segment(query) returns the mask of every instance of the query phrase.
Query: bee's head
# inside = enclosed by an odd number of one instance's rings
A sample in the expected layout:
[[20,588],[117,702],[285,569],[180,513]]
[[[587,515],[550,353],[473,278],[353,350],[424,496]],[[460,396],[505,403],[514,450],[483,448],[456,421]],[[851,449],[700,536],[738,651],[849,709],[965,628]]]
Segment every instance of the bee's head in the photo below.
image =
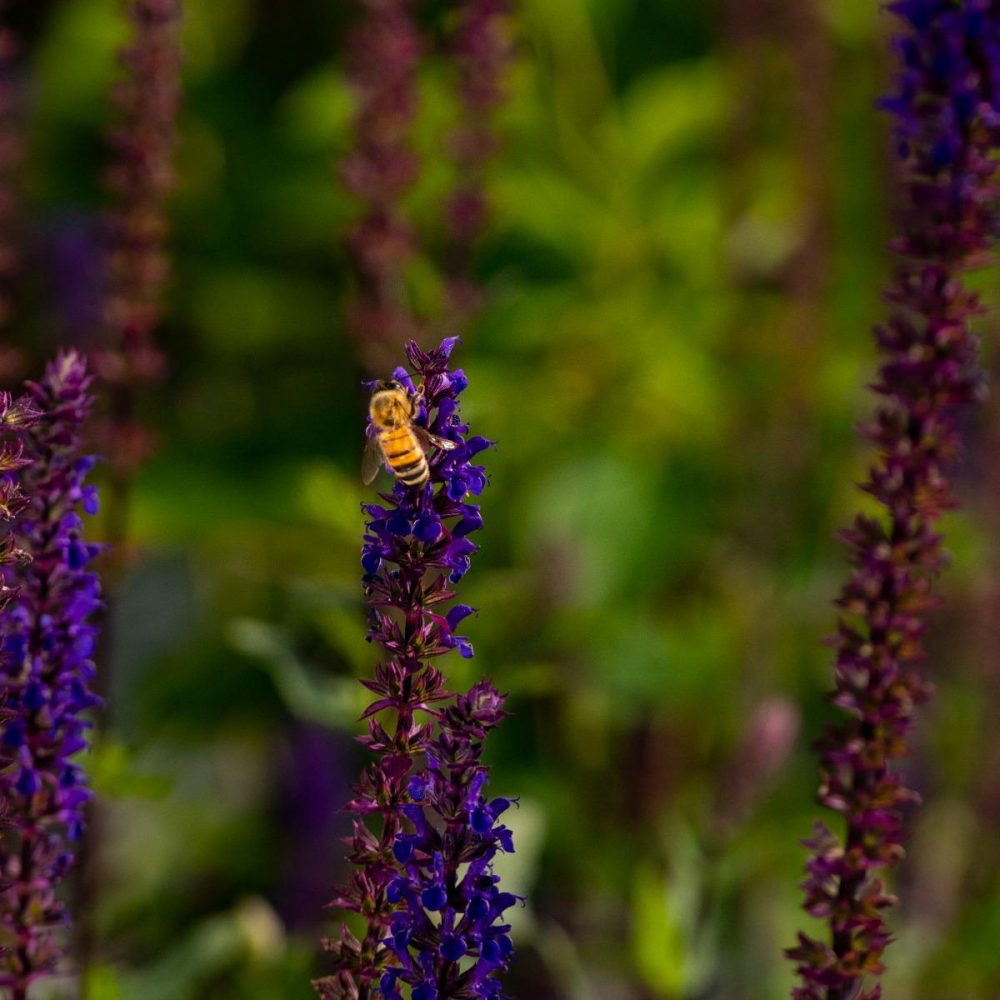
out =
[[392,379],[377,382],[370,402],[370,413],[373,423],[378,427],[384,428],[397,426],[409,418],[412,408],[409,395],[404,387],[398,380]]

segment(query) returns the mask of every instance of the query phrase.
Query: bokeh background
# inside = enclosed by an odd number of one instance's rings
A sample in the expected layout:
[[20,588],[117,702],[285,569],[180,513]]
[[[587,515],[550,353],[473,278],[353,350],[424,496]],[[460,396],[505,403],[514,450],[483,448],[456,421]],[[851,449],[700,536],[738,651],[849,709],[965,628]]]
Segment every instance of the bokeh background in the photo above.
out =
[[[519,850],[504,866],[507,887],[525,894],[509,991],[521,1000],[761,1000],[787,995],[792,973],[780,955],[800,925],[801,839],[818,816],[811,742],[829,716],[831,599],[845,571],[834,533],[863,501],[854,488],[867,460],[853,429],[867,412],[892,206],[891,142],[875,103],[893,72],[884,45],[890,19],[873,0],[517,0],[519,52],[501,119],[506,148],[489,175],[494,221],[474,264],[487,304],[465,330],[458,360],[471,378],[464,409],[475,431],[495,439],[481,548],[461,597],[482,610],[467,626],[478,655],[446,662],[455,687],[488,673],[509,696],[512,713],[489,750],[496,792],[522,797],[511,819]],[[323,906],[343,874],[344,802],[363,758],[354,741],[372,659],[360,603],[362,364],[342,320],[348,281],[342,239],[359,208],[336,179],[335,162],[349,150],[352,101],[339,54],[352,5],[318,0],[188,0],[184,35],[186,100],[173,213],[175,271],[162,339],[171,374],[140,406],[159,443],[134,489],[128,569],[114,601],[107,661],[108,721],[89,763],[101,800],[84,921],[97,958],[86,974],[88,1000],[304,1000],[324,966],[317,942],[335,923]],[[885,988],[892,1000],[1000,997],[1000,669],[997,624],[1000,607],[1000,413],[995,402],[972,420],[960,487],[967,509],[945,523],[953,560],[927,666],[938,687],[906,768],[928,801],[914,816]],[[25,260],[7,339],[21,349],[26,371],[92,326],[107,89],[125,31],[117,0],[40,0],[11,5],[30,67]],[[440,245],[440,201],[455,180],[439,151],[454,110],[446,66],[432,57],[421,75],[423,106],[416,137],[425,169],[407,205],[426,246]],[[432,316],[443,292],[436,261],[421,256],[407,275],[414,304]],[[998,323],[982,319],[989,363]],[[997,273],[975,278],[992,302]],[[73,996],[68,979],[38,996]],[[431,32],[444,4],[426,4]]]

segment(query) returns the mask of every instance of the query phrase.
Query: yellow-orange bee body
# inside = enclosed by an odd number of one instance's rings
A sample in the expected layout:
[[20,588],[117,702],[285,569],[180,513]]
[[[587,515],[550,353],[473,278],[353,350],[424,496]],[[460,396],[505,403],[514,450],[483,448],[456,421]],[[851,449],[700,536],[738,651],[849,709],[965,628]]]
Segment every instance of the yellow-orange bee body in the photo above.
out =
[[366,485],[374,479],[383,463],[400,482],[407,486],[420,487],[429,480],[430,472],[427,455],[431,447],[449,451],[457,446],[455,442],[435,436],[414,423],[418,410],[417,401],[421,394],[412,395],[399,381],[389,380],[377,384],[370,401],[369,409],[374,435],[367,443],[363,460],[362,476]]

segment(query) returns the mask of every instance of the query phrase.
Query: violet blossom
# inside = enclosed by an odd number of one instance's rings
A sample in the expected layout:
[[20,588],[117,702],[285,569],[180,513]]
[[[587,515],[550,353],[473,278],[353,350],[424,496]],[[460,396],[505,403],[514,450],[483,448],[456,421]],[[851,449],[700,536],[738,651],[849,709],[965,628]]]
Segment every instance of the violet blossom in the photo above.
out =
[[978,295],[963,284],[962,271],[985,263],[998,231],[997,145],[1000,138],[1000,5],[994,0],[901,0],[888,6],[904,26],[894,42],[901,63],[896,92],[884,105],[895,117],[897,151],[903,173],[900,231],[892,246],[900,258],[887,296],[893,311],[876,336],[883,360],[875,389],[883,399],[866,434],[879,453],[863,488],[884,506],[882,518],[859,516],[844,536],[853,570],[838,602],[843,614],[833,642],[837,652],[833,703],[844,713],[822,739],[820,803],[844,817],[846,829],[841,838],[820,823],[809,842],[805,909],[830,927],[827,941],[801,934],[798,946],[789,951],[801,980],[793,995],[798,1000],[874,1000],[882,994],[876,980],[883,969],[882,955],[890,939],[883,913],[893,903],[881,875],[903,855],[902,807],[916,799],[891,764],[904,755],[915,707],[928,698],[930,688],[918,672],[928,615],[938,602],[932,584],[945,563],[935,522],[956,503],[947,473],[959,454],[958,413],[978,398],[982,382],[970,320],[982,311]]
[[504,718],[503,698],[488,681],[481,681],[442,712],[437,735],[425,743],[426,770],[411,776],[407,788],[412,801],[402,809],[413,832],[397,834],[392,853],[403,869],[388,886],[388,899],[405,907],[393,914],[389,946],[395,957],[379,983],[384,1000],[402,1000],[401,983],[409,984],[414,1000],[437,1000],[444,997],[480,997],[497,1000],[502,996],[498,975],[505,970],[513,949],[504,914],[519,898],[501,890],[491,864],[499,851],[514,851],[511,831],[497,821],[510,805],[508,798],[486,799],[483,793],[488,774],[480,759],[487,734]]
[[85,805],[90,798],[86,776],[75,757],[87,746],[87,713],[98,701],[92,690],[94,671],[93,654],[97,629],[93,619],[101,604],[99,580],[87,567],[100,548],[84,540],[81,513],[95,514],[98,494],[85,480],[95,461],[81,453],[81,426],[91,408],[90,377],[79,354],[66,351],[48,366],[40,383],[29,383],[30,398],[41,415],[29,434],[26,451],[31,463],[22,475],[30,498],[16,525],[17,542],[30,558],[8,575],[18,590],[2,613],[3,655],[0,671],[5,700],[0,739],[5,755],[0,775],[0,795],[6,806],[0,849],[0,986],[8,989],[13,1000],[25,1000],[30,982],[54,970],[61,955],[60,926],[66,922],[65,907],[55,892],[74,862],[74,845],[83,834]]
[[[473,608],[451,602],[477,548],[469,536],[483,525],[476,498],[487,485],[485,470],[473,460],[491,442],[471,435],[460,418],[458,398],[468,383],[463,371],[448,367],[455,337],[426,354],[410,342],[405,354],[423,390],[419,421],[433,434],[457,443],[453,450],[434,449],[429,456],[430,481],[419,488],[399,484],[364,509],[368,519],[362,554],[370,639],[388,654],[365,685],[376,697],[364,714],[369,732],[360,740],[378,759],[367,767],[349,807],[355,816],[350,859],[355,868],[349,884],[340,889],[332,905],[361,914],[365,927],[362,939],[343,926],[338,939],[326,942],[337,972],[315,983],[322,998],[398,998],[401,983],[409,983],[416,1000],[466,996],[499,997],[496,974],[506,966],[511,944],[501,915],[514,899],[499,891],[490,865],[498,850],[513,850],[509,830],[495,822],[509,802],[485,797],[486,771],[479,759],[486,734],[503,718],[503,698],[485,681],[458,697],[446,690],[444,676],[430,661],[456,648],[463,657],[473,656],[472,645],[456,631]],[[393,376],[411,391],[418,391],[409,373],[398,368]]]

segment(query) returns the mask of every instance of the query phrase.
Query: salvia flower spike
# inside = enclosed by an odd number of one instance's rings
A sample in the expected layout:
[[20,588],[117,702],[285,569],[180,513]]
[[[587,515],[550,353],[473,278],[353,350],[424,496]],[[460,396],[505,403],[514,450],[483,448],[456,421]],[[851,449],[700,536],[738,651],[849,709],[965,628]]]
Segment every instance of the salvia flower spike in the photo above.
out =
[[867,435],[879,452],[864,488],[885,508],[882,518],[859,516],[844,535],[852,570],[838,602],[843,614],[835,637],[836,663],[833,702],[844,713],[821,741],[820,803],[845,818],[843,840],[820,823],[809,841],[805,909],[830,927],[826,941],[804,935],[788,953],[797,966],[796,1000],[874,1000],[882,994],[877,983],[890,937],[883,915],[892,902],[881,877],[902,855],[902,807],[916,798],[890,766],[904,754],[915,707],[929,696],[929,687],[917,672],[928,615],[937,602],[932,583],[944,565],[937,519],[956,503],[947,474],[960,449],[957,414],[980,395],[981,381],[970,320],[982,311],[977,295],[963,284],[963,271],[986,262],[998,231],[997,145],[1000,138],[1000,4],[993,0],[901,0],[888,6],[903,25],[894,43],[901,62],[896,94],[883,103],[895,118],[897,151],[903,176],[901,226],[892,247],[900,256],[887,297],[893,308],[887,323],[875,332],[883,359],[875,389],[882,399]]
[[349,33],[347,52],[349,78],[357,97],[353,149],[340,167],[346,185],[362,204],[361,216],[348,234],[346,251],[355,276],[355,291],[349,305],[348,325],[368,363],[378,370],[417,329],[417,321],[404,295],[404,270],[416,251],[416,238],[401,202],[418,177],[420,165],[410,140],[418,106],[417,74],[426,47],[414,14],[415,0],[355,0],[359,15],[357,26]]
[[[28,432],[36,425],[40,415],[30,396],[26,395],[15,401],[9,392],[0,392],[0,524],[4,525],[0,538],[0,613],[17,593],[16,581],[13,577],[13,568],[31,557],[19,545],[17,536],[10,525],[29,502],[20,485],[24,468],[32,462],[25,454],[25,443]],[[11,691],[4,672],[0,669],[0,774],[6,773],[14,759],[14,750],[2,738],[2,732],[13,714],[9,704]],[[10,803],[0,795],[0,832],[10,809]],[[0,940],[0,955],[4,954],[4,945]],[[5,661],[0,650],[0,668]],[[3,883],[0,875],[0,889]]]
[[389,944],[394,959],[379,983],[385,1000],[402,1000],[401,984],[408,984],[416,1000],[433,1000],[440,997],[480,997],[496,1000],[502,996],[499,975],[506,967],[513,948],[504,913],[518,901],[517,895],[502,891],[491,864],[499,851],[514,851],[511,831],[497,820],[512,804],[505,798],[486,799],[483,792],[488,773],[480,761],[485,737],[504,717],[502,696],[485,680],[454,700],[441,714],[438,732],[425,746],[426,770],[413,774],[407,785],[411,803],[402,807],[412,832],[398,834],[392,849],[403,870],[388,885],[388,899],[404,907],[393,914]]
[[7,23],[5,5],[0,3],[0,326],[6,327],[11,315],[12,284],[19,265],[19,219],[18,177],[24,151],[22,112],[22,89],[18,76],[17,64],[20,53],[19,40]]
[[40,416],[28,433],[25,453],[30,462],[22,475],[29,499],[16,525],[16,540],[28,557],[14,570],[5,571],[17,590],[1,614],[4,639],[0,675],[5,701],[0,719],[0,741],[4,765],[0,771],[0,796],[5,805],[0,838],[0,984],[15,1000],[25,1000],[30,982],[54,969],[61,955],[58,927],[66,921],[65,909],[55,893],[73,863],[74,845],[83,831],[85,805],[90,797],[85,775],[74,757],[87,746],[85,713],[98,702],[92,691],[96,626],[92,618],[101,606],[99,579],[87,568],[99,549],[83,539],[81,513],[95,514],[98,494],[85,482],[94,460],[81,454],[81,426],[91,407],[90,377],[80,356],[68,351],[49,365],[41,382],[29,385],[30,397]]
[[109,137],[110,161],[105,180],[112,204],[106,220],[105,348],[95,354],[96,373],[108,388],[111,424],[108,429],[110,470],[116,482],[129,480],[150,446],[149,433],[134,419],[134,394],[162,376],[165,363],[154,336],[163,314],[165,292],[170,272],[166,201],[175,184],[173,157],[177,139],[177,118],[181,102],[180,61],[181,0],[129,0],[126,12],[133,33],[119,55],[124,72],[111,91],[110,99],[118,117]]
[[350,859],[356,870],[332,905],[360,913],[365,929],[360,939],[344,926],[338,939],[326,942],[337,972],[315,983],[323,998],[398,998],[405,983],[412,998],[500,997],[497,975],[505,968],[512,948],[503,915],[516,898],[500,891],[491,866],[497,851],[514,849],[509,830],[496,821],[510,802],[485,797],[486,770],[480,760],[485,735],[503,719],[503,699],[488,682],[480,682],[466,695],[453,696],[432,660],[454,649],[466,658],[474,655],[470,642],[456,630],[473,609],[456,601],[455,589],[478,548],[469,537],[483,525],[477,498],[487,484],[485,470],[474,460],[491,442],[471,435],[459,415],[459,397],[468,384],[463,372],[448,366],[457,338],[449,338],[427,354],[410,342],[405,351],[413,374],[398,368],[393,376],[415,395],[422,388],[418,421],[433,434],[456,443],[454,450],[435,449],[430,456],[430,481],[418,488],[399,484],[363,509],[368,518],[362,553],[363,578],[369,614],[368,637],[387,654],[365,685],[376,696],[364,715],[369,731],[360,740],[378,759],[367,768],[349,806],[355,817]]
[[495,118],[506,97],[506,78],[515,53],[509,0],[466,0],[456,5],[454,27],[450,37],[449,51],[457,74],[461,118],[450,139],[450,151],[457,169],[457,181],[445,204],[445,218],[448,241],[448,288],[451,304],[459,316],[476,311],[481,295],[470,273],[472,254],[489,221],[489,204],[486,192],[486,173],[500,146]]

